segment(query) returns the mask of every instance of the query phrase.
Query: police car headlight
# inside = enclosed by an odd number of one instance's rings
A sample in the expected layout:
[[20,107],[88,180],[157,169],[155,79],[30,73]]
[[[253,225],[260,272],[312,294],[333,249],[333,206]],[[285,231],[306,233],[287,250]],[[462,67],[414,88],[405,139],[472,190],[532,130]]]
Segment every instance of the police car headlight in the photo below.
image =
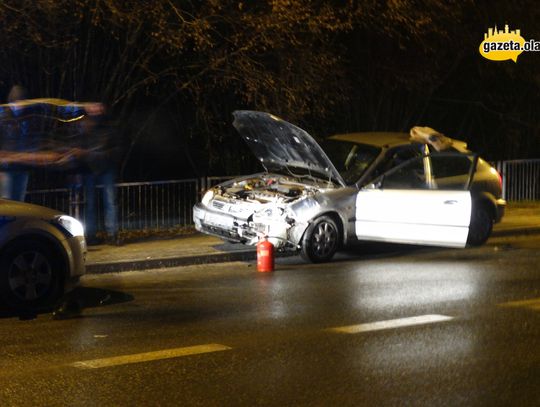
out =
[[72,236],[74,237],[79,236],[84,236],[84,228],[81,222],[74,218],[66,215],[62,215],[55,218],[55,223],[62,228]]
[[214,191],[212,190],[208,190],[204,195],[201,202],[204,206],[208,206],[214,195]]

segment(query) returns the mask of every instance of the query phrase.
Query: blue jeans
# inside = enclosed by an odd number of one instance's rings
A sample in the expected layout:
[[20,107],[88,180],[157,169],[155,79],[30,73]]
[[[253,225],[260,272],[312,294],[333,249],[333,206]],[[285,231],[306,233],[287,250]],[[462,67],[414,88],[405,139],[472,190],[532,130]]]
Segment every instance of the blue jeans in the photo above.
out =
[[0,173],[0,194],[1,198],[19,201],[24,201],[26,193],[29,177],[29,173],[26,171],[5,171]]
[[102,194],[105,226],[105,230],[108,236],[113,236],[117,234],[118,230],[117,208],[116,201],[116,188],[115,183],[116,175],[114,170],[107,170],[100,174],[84,174],[83,180],[85,199],[85,233],[87,238],[91,238],[95,237],[97,230],[96,199],[96,184],[101,184],[103,189]]

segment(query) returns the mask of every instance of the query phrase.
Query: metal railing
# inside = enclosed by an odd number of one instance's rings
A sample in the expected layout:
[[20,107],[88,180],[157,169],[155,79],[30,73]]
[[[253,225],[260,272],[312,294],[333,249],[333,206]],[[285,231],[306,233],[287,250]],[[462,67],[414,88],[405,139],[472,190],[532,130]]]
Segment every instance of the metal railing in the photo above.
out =
[[[179,180],[133,183],[117,183],[117,209],[120,231],[139,230],[162,230],[192,226],[192,206],[201,199],[204,192],[209,188],[233,177],[229,176],[217,176]],[[497,163],[497,168],[503,177],[503,196],[507,201],[540,200],[540,159],[535,160],[522,160],[504,161]],[[28,191],[26,201],[53,208],[84,220],[84,195],[81,187]],[[98,230],[104,230],[103,219],[102,186],[97,185],[97,200]]]
[[[117,201],[120,230],[132,230],[165,229],[193,224],[192,213],[192,207],[198,200],[200,188],[198,179],[186,179],[188,180],[138,183],[122,183],[117,185]],[[103,219],[103,206],[98,206],[98,219]],[[98,194],[98,202],[102,202],[100,188]]]
[[26,194],[26,202],[27,202],[55,209],[68,214],[75,216],[75,208],[77,201],[71,189],[67,188],[58,188],[56,189],[45,189],[29,191]]
[[[137,230],[163,230],[189,226],[193,225],[192,211],[193,205],[200,200],[204,191],[212,186],[231,178],[230,177],[209,177],[166,181],[148,182],[116,183],[117,212],[120,231]],[[27,192],[26,201],[32,203],[52,208],[69,214],[84,221],[85,210],[85,201],[83,188],[79,185],[68,188],[63,188],[47,190],[36,190]],[[103,191],[103,185],[96,185],[96,193],[97,217],[98,221],[97,230],[104,230],[103,216],[104,212],[102,195]]]
[[502,177],[502,190],[503,198],[509,201],[536,201],[540,200],[540,159],[530,159],[528,160],[513,160],[498,162],[497,169]]

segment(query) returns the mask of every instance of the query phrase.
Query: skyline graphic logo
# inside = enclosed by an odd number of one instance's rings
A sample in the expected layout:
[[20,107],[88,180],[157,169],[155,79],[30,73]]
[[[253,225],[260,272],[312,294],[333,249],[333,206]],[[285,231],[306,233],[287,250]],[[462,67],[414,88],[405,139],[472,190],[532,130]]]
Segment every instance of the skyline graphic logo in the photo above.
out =
[[511,60],[516,63],[519,55],[526,51],[540,51],[540,42],[533,39],[527,41],[522,37],[520,29],[510,30],[509,25],[505,24],[504,30],[500,30],[496,27],[487,29],[489,30],[484,35],[484,39],[479,47],[480,54],[486,59],[494,61],[502,61]]

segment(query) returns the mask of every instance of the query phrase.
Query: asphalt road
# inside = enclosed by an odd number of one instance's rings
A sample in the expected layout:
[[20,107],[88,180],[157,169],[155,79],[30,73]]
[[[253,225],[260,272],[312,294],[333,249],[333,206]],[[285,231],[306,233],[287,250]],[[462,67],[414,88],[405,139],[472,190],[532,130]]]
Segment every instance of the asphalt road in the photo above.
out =
[[483,248],[458,250],[369,246],[340,256],[332,264],[306,265],[298,258],[281,258],[273,274],[256,273],[255,264],[231,263],[85,277],[77,295],[85,305],[79,317],[56,322],[48,313],[27,321],[5,314],[0,319],[0,406],[379,406],[383,405],[472,406],[540,406],[540,235],[493,239]]

